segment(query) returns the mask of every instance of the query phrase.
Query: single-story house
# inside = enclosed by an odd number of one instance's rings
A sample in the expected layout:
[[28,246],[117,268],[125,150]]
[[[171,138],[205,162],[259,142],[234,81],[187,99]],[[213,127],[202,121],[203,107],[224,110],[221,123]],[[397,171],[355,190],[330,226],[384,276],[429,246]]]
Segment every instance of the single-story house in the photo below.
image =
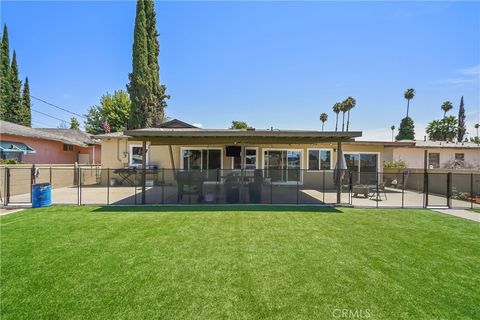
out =
[[424,140],[422,141],[403,141],[388,143],[384,143],[384,161],[395,161],[402,160],[406,162],[409,168],[414,169],[423,169],[427,166],[427,169],[456,168],[471,168],[480,169],[480,146],[472,142],[461,142],[435,141]]
[[3,159],[15,159],[23,163],[42,164],[99,164],[101,161],[101,145],[99,140],[93,138],[88,134],[79,130],[69,129],[32,128],[0,120],[0,157]]

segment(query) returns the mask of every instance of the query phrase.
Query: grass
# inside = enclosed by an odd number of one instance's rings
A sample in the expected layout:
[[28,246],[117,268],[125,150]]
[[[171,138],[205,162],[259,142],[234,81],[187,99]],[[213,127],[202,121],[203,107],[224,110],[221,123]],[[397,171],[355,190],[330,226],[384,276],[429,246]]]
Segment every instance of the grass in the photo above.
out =
[[348,310],[351,319],[355,314],[372,319],[480,319],[480,224],[426,210],[342,209],[299,207],[135,207],[52,207],[15,213],[1,218],[1,319],[271,319],[331,319],[340,315],[339,310]]

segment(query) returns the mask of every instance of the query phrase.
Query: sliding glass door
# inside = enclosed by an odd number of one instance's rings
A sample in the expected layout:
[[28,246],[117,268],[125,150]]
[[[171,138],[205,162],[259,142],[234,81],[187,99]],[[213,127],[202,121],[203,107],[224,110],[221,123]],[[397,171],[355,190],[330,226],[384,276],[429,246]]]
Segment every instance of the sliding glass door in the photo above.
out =
[[301,181],[301,176],[300,172],[301,166],[301,150],[264,150],[264,165],[266,177],[270,178],[273,183],[296,183],[297,181]]
[[360,184],[376,184],[377,175],[378,169],[378,153],[346,153],[344,154],[348,170],[352,172],[353,183]]

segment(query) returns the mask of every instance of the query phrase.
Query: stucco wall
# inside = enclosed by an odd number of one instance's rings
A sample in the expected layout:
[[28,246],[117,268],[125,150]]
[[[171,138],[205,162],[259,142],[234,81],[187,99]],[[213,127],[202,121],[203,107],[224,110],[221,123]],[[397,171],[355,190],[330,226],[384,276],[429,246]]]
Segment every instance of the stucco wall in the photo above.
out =
[[[77,160],[77,154],[80,153],[89,155],[89,163],[93,164],[93,147],[85,147],[73,146],[73,151],[63,151],[63,142],[40,139],[26,137],[14,136],[6,134],[2,134],[1,139],[3,141],[18,142],[24,143],[34,149],[37,153],[26,154],[22,155],[22,163],[41,164],[74,164]],[[97,145],[95,148],[95,163],[98,164],[101,162],[101,146]]]
[[[385,148],[385,160],[403,160],[407,162],[409,168],[416,169],[424,169],[424,148]],[[480,150],[476,150],[456,148],[427,148],[428,153],[440,153],[440,168],[442,168],[448,163],[455,159],[455,153],[464,153],[466,163],[478,168],[480,167]]]
[[[102,140],[102,166],[105,168],[120,168],[128,166],[130,149],[130,145],[141,145],[140,141],[129,141],[126,139],[111,138]],[[308,157],[307,151],[309,148],[330,149],[335,150],[332,154],[332,170],[335,165],[336,159],[336,143],[324,143],[322,144],[291,144],[273,145],[269,144],[255,145],[246,145],[246,147],[258,148],[257,159],[257,167],[261,170],[263,162],[263,149],[298,149],[302,151],[302,169],[307,169]],[[149,165],[156,165],[160,168],[164,168],[169,169],[173,168],[169,148],[168,146],[157,146],[153,145],[148,147],[147,157]],[[189,145],[177,146],[173,145],[172,150],[175,169],[181,169],[181,148],[221,148],[223,157],[223,169],[232,169],[232,158],[226,156],[225,149],[225,145],[210,145],[206,146]],[[353,152],[375,152],[379,153],[379,168],[381,171],[383,160],[383,146],[373,145],[343,144],[343,149],[344,153]]]

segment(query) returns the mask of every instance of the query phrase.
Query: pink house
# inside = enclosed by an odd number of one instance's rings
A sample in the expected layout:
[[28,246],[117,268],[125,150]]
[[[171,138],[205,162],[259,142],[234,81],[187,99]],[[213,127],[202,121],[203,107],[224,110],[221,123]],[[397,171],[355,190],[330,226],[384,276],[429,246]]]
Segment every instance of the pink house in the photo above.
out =
[[80,164],[100,164],[101,160],[101,146],[99,141],[93,138],[88,134],[79,130],[67,129],[37,129],[23,126],[0,120],[0,157],[3,159],[15,159],[24,163],[41,164],[73,164],[76,162]]

